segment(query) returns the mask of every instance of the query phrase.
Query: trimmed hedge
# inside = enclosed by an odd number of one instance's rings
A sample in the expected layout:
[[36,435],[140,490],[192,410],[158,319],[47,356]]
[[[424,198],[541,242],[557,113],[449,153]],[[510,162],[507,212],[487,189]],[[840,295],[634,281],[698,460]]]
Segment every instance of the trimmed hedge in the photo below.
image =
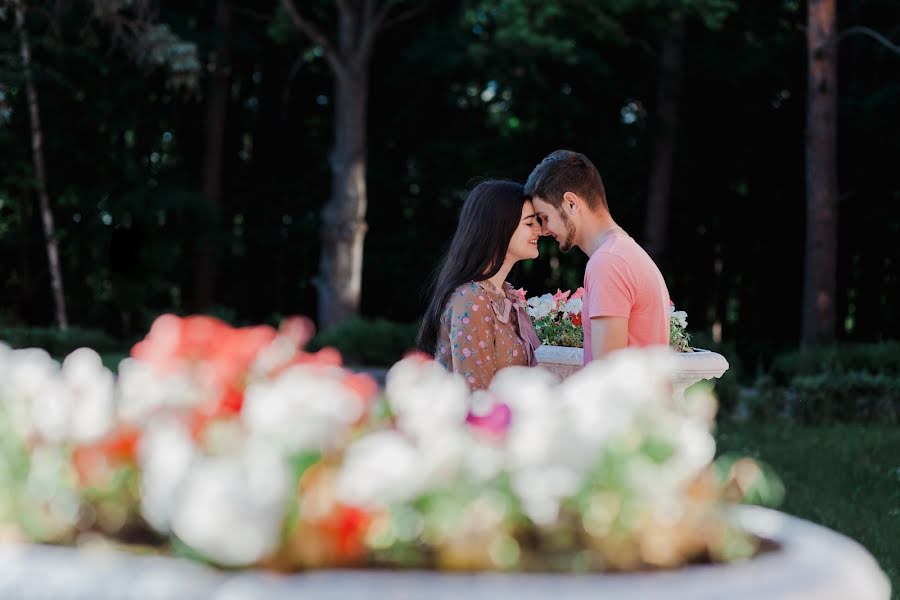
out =
[[370,320],[364,319],[352,319],[338,326],[320,333],[310,342],[309,350],[317,350],[327,346],[339,349],[347,364],[358,366],[388,367],[394,364],[415,347],[415,340],[419,325],[415,323],[409,324],[397,323],[381,319]]
[[88,347],[102,354],[126,351],[125,345],[120,341],[99,330],[85,329],[73,327],[64,332],[56,328],[46,327],[1,327],[0,332],[0,341],[14,348],[27,348],[31,347],[42,348],[55,357],[63,358],[77,348]]
[[743,394],[741,406],[749,417],[757,419],[815,424],[845,422],[900,424],[900,342],[881,342],[880,343],[835,345],[817,349],[793,351],[776,357],[769,372],[757,378],[753,388]]

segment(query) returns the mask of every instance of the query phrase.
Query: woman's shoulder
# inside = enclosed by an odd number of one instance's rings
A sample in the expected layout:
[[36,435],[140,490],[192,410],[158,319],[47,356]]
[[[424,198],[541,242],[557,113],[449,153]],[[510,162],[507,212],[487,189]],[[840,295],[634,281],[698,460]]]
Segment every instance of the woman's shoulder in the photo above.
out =
[[463,284],[454,289],[447,301],[447,308],[453,310],[459,310],[461,309],[468,310],[473,306],[477,306],[481,303],[489,302],[484,289],[477,282],[471,281]]

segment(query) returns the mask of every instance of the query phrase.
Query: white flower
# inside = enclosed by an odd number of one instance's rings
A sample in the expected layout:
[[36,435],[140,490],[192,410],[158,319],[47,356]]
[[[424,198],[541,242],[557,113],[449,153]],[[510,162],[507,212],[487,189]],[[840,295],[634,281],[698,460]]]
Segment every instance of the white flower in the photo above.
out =
[[555,376],[543,369],[507,368],[497,374],[490,389],[510,406],[512,417],[505,444],[507,467],[510,471],[512,487],[521,500],[526,513],[535,523],[548,524],[556,519],[560,502],[577,490],[580,472],[571,466],[576,462],[563,407],[560,403]]
[[118,402],[117,406],[119,418],[125,422],[141,424],[149,417],[161,409],[187,409],[198,405],[202,398],[202,391],[196,387],[187,373],[181,372],[161,374],[150,364],[144,361],[127,358],[120,362],[118,370],[117,393]]
[[423,490],[425,481],[423,460],[419,450],[399,432],[387,430],[370,433],[353,442],[348,449],[338,474],[336,487],[338,499],[347,504],[366,507],[386,507],[393,503],[408,501],[414,498]]
[[387,374],[385,391],[392,411],[395,415],[399,429],[413,437],[417,441],[422,441],[449,429],[464,427],[468,409],[469,390],[461,375],[449,372],[437,362],[423,360],[419,358],[410,358],[397,363]]
[[148,425],[141,438],[138,454],[141,471],[141,511],[148,523],[161,533],[168,533],[179,498],[181,488],[193,463],[197,457],[198,451],[185,425],[172,417],[156,418]]
[[556,310],[556,305],[552,294],[547,293],[539,297],[532,297],[527,300],[527,313],[534,319],[539,319],[547,316]]
[[583,302],[582,298],[575,298],[567,301],[564,306],[565,311],[570,314],[580,314],[583,309]]
[[283,457],[270,444],[249,442],[240,455],[232,457],[205,457],[195,463],[184,482],[172,521],[172,531],[184,542],[205,556],[224,566],[241,566],[253,564],[272,552],[279,543],[282,522],[290,499],[291,491],[289,469]]
[[114,381],[112,373],[103,366],[100,356],[91,349],[81,348],[74,351],[64,360],[61,371],[47,387],[44,393],[34,398],[34,421],[37,429],[45,439],[54,442],[72,441],[79,443],[88,443],[98,440],[112,430],[114,423]]
[[256,435],[269,439],[286,452],[293,453],[308,450],[320,450],[330,445],[340,442],[351,425],[359,419],[365,407],[361,398],[341,382],[345,372],[340,369],[320,369],[315,367],[300,365],[285,370],[276,380],[253,383],[247,387],[241,416],[248,429]]
[[32,348],[12,351],[7,354],[5,374],[0,389],[0,399],[14,429],[21,438],[27,438],[36,432],[35,415],[35,402],[50,395],[59,394],[59,364],[51,358],[47,352],[41,349]]
[[669,313],[670,319],[676,319],[682,329],[686,329],[688,324],[687,321],[688,314],[684,311],[676,311],[674,305],[670,305],[670,309]]

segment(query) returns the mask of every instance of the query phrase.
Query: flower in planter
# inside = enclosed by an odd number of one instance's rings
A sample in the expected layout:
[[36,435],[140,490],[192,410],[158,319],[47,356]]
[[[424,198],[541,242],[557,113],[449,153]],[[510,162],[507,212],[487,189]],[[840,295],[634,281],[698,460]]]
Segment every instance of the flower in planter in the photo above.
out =
[[136,345],[129,360],[123,362],[119,384],[123,420],[141,424],[139,459],[143,516],[154,529],[177,540],[206,559],[225,566],[241,566],[259,563],[276,553],[282,541],[283,526],[296,494],[293,483],[321,457],[341,452],[364,417],[378,387],[370,377],[343,370],[340,355],[329,349],[307,354],[300,347],[311,338],[313,327],[306,319],[288,319],[277,332],[267,327],[233,328],[213,318],[164,316],[156,320],[147,338]]
[[25,535],[37,541],[55,541],[72,539],[79,530],[94,525],[86,516],[105,517],[92,507],[88,489],[99,483],[99,478],[87,482],[78,459],[80,449],[101,442],[115,426],[113,376],[102,364],[99,356],[93,350],[81,348],[68,355],[61,365],[41,349],[12,350],[0,343],[0,437],[4,440],[0,446],[0,520],[16,524]]
[[[752,539],[725,523],[720,500],[752,488],[756,472],[743,463],[722,481],[713,471],[712,399],[674,402],[669,384],[675,355],[656,349],[628,349],[590,365],[561,382],[543,370],[515,367],[500,371],[488,389],[470,392],[464,381],[423,355],[411,355],[392,367],[382,392],[370,377],[346,370],[335,350],[308,353],[303,348],[313,330],[304,319],[289,320],[279,328],[233,328],[215,319],[165,316],[123,364],[114,387],[92,355],[83,351],[61,367],[39,351],[19,354],[0,345],[0,380],[13,383],[0,389],[0,519],[19,520],[33,540],[69,541],[80,526],[118,537],[137,512],[179,552],[227,567],[260,566],[282,570],[371,564],[459,569],[533,569],[566,563],[560,557],[577,557],[582,567],[625,570],[677,566],[698,558],[731,559],[753,553]],[[582,291],[526,300],[531,312],[575,328]],[[79,418],[54,395],[73,389],[71,405],[88,406],[85,415],[104,415],[103,408],[113,406],[112,418]],[[37,405],[50,407],[50,418],[38,425]],[[87,513],[95,515],[96,524],[84,525]],[[106,402],[112,389],[118,402]]]
[[[584,289],[580,287],[574,292],[558,290],[556,294],[546,294],[529,298],[526,301],[528,313],[531,317],[537,334],[543,345],[583,348],[582,310]],[[687,312],[675,310],[674,303],[670,303],[669,317],[670,321],[670,346],[678,352],[692,352],[690,345],[690,336],[687,332]],[[523,296],[527,293],[523,290],[517,290]]]
[[563,292],[558,290],[556,294],[545,294],[539,297],[532,297],[527,300],[528,313],[532,318],[536,333],[543,344],[549,345],[575,347],[583,347],[583,331],[581,325],[582,297],[584,292],[583,288],[578,288],[574,294],[569,291]]
[[670,322],[670,346],[674,349],[680,352],[692,352],[690,345],[690,335],[687,331],[687,312],[676,310],[673,302],[670,302],[670,308],[669,312]]

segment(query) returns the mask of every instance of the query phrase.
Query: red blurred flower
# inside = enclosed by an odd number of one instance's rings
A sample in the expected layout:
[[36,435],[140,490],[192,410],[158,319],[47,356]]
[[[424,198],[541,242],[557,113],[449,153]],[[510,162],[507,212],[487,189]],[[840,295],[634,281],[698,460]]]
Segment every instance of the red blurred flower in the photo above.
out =
[[83,486],[89,487],[102,485],[113,470],[122,466],[135,465],[137,460],[137,447],[139,439],[139,432],[136,428],[123,425],[104,438],[94,443],[75,448],[73,452],[73,464]]

